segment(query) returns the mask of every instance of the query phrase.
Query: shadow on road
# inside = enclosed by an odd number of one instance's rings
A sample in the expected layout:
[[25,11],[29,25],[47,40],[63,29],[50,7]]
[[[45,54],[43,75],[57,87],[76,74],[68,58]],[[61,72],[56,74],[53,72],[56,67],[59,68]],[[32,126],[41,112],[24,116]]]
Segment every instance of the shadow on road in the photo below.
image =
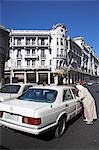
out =
[[[15,130],[13,130],[16,133],[22,134],[22,135],[31,137],[31,138],[36,138],[44,141],[50,141],[53,140],[55,138],[55,134],[54,134],[55,128],[44,133],[39,135],[32,135],[33,134],[25,133],[20,131],[15,131]],[[70,121],[67,122],[66,130],[77,120],[82,116],[83,112],[82,112],[72,119]],[[65,131],[66,134],[66,131]],[[12,129],[11,129],[12,130]]]
[[4,147],[6,146],[1,146],[0,144],[0,150],[9,150],[11,149]]

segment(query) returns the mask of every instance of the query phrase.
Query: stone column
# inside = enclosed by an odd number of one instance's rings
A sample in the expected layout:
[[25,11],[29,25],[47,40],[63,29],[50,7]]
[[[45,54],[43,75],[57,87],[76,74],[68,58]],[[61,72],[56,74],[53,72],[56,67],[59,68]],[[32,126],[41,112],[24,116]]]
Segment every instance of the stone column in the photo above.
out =
[[38,72],[36,70],[36,82],[37,84],[39,80],[38,77]]
[[27,83],[26,72],[25,70],[24,75],[24,83]]
[[48,72],[48,84],[50,84],[50,72]]

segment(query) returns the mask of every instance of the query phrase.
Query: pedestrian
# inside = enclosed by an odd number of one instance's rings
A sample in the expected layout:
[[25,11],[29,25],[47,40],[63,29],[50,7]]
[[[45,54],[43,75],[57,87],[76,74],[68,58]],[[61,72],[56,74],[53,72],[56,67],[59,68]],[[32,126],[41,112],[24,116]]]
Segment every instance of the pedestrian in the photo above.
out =
[[81,103],[82,102],[84,110],[84,119],[85,117],[84,121],[86,121],[86,124],[93,124],[93,120],[96,120],[97,118],[96,108],[94,99],[90,92],[89,93],[88,89],[83,86],[79,84],[80,85],[76,85],[76,88],[78,88],[78,94],[80,98]]
[[46,81],[43,81],[43,86],[46,86]]

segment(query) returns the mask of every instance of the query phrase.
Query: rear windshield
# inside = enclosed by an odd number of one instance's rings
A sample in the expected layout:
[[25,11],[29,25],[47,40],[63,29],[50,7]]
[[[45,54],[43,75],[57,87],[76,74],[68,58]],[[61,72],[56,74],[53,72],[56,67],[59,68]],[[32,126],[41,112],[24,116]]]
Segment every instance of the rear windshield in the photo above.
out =
[[0,93],[10,93],[14,94],[18,93],[19,90],[21,86],[19,85],[7,85],[5,86],[0,89]]
[[36,89],[30,89],[24,93],[24,94],[19,97],[18,98],[18,99],[28,101],[40,102],[44,102],[48,103],[56,101],[55,100],[57,95],[57,91],[56,90],[46,89],[38,89],[34,88]]

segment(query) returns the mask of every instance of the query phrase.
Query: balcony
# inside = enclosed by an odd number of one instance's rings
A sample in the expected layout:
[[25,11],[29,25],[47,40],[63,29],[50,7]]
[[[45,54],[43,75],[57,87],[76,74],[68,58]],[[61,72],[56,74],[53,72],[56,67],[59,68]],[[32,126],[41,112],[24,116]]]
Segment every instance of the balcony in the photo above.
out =
[[65,58],[65,60],[67,56],[65,55],[57,55],[57,58]]
[[21,47],[25,46],[25,45],[23,41],[18,41],[16,42],[12,42],[14,43],[10,44],[10,47]]
[[39,65],[37,68],[40,69],[50,69],[50,66]]
[[25,46],[32,47],[33,47],[37,46],[35,41],[26,41],[26,42]]
[[33,54],[26,54],[25,57],[25,59],[38,59],[38,55],[36,54],[31,55]]
[[19,70],[26,69],[24,70],[29,69],[37,69],[37,67],[33,65],[28,65],[24,66],[20,65],[22,66],[16,66],[15,65],[14,70]]
[[49,47],[51,45],[48,43],[42,42],[38,42],[37,45],[39,47]]
[[19,70],[26,69],[24,70],[28,69],[26,70],[31,69],[36,69],[39,70],[37,69],[44,70],[42,69],[49,70],[50,68],[50,66],[38,65],[39,66],[31,65],[27,65],[25,66],[15,66],[14,68],[15,70]]

